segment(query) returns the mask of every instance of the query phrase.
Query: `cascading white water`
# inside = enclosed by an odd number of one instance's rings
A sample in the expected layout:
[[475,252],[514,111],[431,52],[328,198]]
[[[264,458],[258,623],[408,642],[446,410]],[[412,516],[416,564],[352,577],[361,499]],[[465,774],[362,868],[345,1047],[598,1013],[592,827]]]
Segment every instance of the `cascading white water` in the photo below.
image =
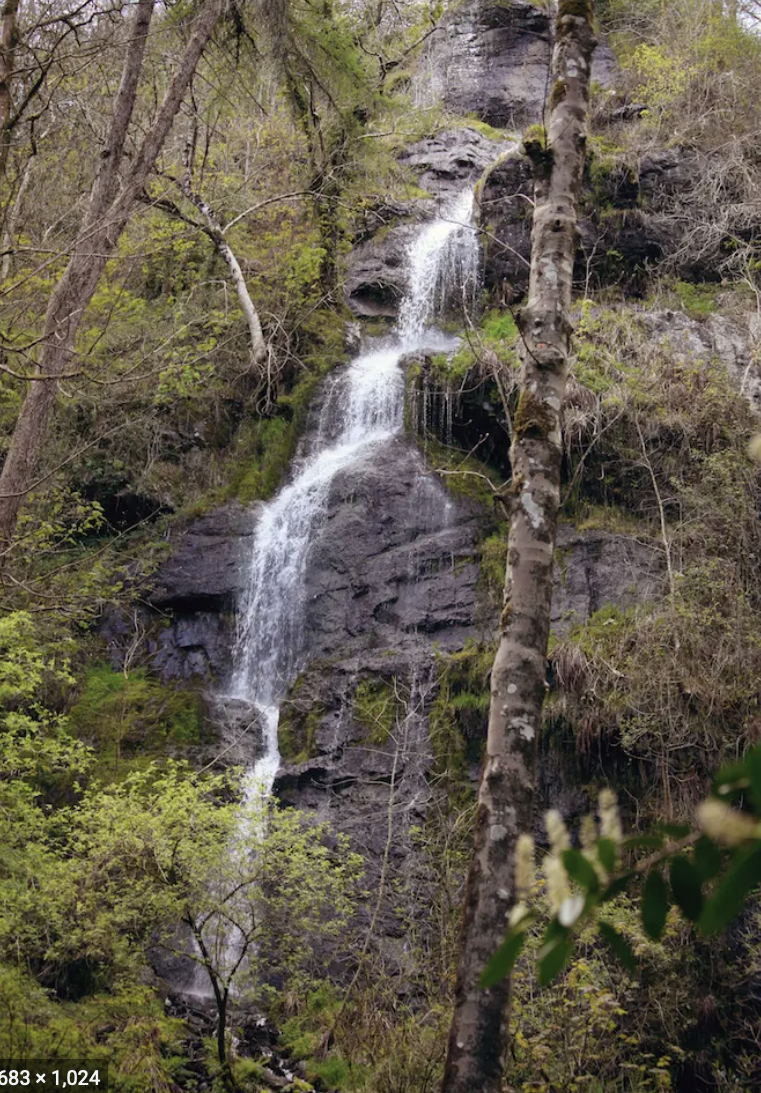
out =
[[[460,301],[468,311],[473,309],[478,281],[479,250],[475,230],[461,227],[472,223],[475,200],[473,190],[467,189],[445,206],[440,217],[427,225],[414,239],[408,253],[409,271],[409,286],[400,308],[398,327],[402,341],[411,348],[417,348],[420,335],[433,317],[442,313],[446,306]],[[460,293],[460,300],[455,300],[454,293]]]
[[324,408],[318,434],[308,454],[297,460],[290,482],[261,510],[253,542],[247,595],[239,608],[239,629],[234,655],[233,694],[253,702],[262,713],[265,751],[248,776],[249,791],[269,794],[278,768],[277,729],[278,705],[301,666],[306,566],[310,549],[327,504],[331,483],[338,472],[365,459],[376,446],[402,430],[404,382],[399,362],[403,355],[425,345],[435,349],[437,337],[427,326],[446,306],[464,301],[473,307],[478,280],[479,249],[476,230],[472,226],[474,195],[470,188],[443,206],[440,216],[422,227],[408,250],[409,280],[395,333],[379,347],[359,355],[335,381]]

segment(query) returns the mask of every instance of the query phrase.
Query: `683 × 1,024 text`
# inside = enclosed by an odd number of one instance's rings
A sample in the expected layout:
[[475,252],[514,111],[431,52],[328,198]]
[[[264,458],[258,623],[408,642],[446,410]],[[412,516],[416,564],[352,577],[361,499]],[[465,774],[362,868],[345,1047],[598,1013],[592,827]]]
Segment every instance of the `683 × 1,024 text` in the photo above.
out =
[[82,1060],[0,1060],[0,1090],[33,1090],[37,1093],[43,1093],[47,1090],[76,1089],[89,1089],[102,1093],[106,1093],[108,1086],[107,1064],[98,1061]]

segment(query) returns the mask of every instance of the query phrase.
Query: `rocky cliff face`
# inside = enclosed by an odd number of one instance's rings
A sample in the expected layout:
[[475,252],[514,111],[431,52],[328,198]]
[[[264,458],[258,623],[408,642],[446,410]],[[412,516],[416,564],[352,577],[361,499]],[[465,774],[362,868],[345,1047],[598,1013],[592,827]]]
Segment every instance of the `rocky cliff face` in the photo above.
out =
[[[551,32],[549,10],[521,0],[507,4],[484,0],[469,0],[455,8],[438,34],[433,37],[418,79],[418,94],[426,101],[440,103],[457,115],[473,115],[492,126],[513,130],[541,120],[548,91],[548,73],[551,51]],[[606,43],[602,43],[595,56],[592,78],[601,88],[610,86],[615,76],[615,60]]]

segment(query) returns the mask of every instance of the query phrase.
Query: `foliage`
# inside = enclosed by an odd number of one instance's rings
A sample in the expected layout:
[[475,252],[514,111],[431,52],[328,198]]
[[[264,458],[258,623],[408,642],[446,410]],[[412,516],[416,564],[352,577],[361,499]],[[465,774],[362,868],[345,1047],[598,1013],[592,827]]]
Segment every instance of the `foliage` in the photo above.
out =
[[113,774],[118,771],[120,762],[137,754],[144,756],[162,752],[173,745],[199,744],[204,730],[199,696],[186,689],[179,690],[162,684],[143,667],[126,673],[115,671],[109,664],[91,665],[86,669],[82,691],[69,712],[69,720],[73,732],[97,750],[100,772]]
[[758,471],[747,450],[753,424],[747,404],[716,359],[695,357],[680,324],[660,339],[647,340],[637,312],[613,312],[584,305],[572,373],[581,390],[572,384],[565,422],[570,484],[566,491],[566,510],[583,527],[592,526],[633,534],[663,561],[663,595],[626,613],[603,609],[552,650],[555,688],[548,707],[548,719],[570,722],[582,750],[599,740],[621,746],[628,755],[646,762],[649,782],[658,786],[660,806],[668,813],[682,813],[704,789],[710,771],[741,742],[752,743],[757,739],[757,700],[752,685],[761,639],[758,623]]
[[120,984],[111,994],[94,995],[78,1004],[56,1003],[24,970],[8,965],[0,965],[0,1050],[4,1058],[27,1059],[87,1059],[109,1063],[109,1087],[120,1093],[152,1093],[173,1089],[182,1076],[179,1040],[181,1023],[165,1016],[162,1001],[147,987]]
[[[668,826],[643,836],[623,837],[615,796],[609,789],[600,795],[599,829],[592,815],[584,820],[580,835],[581,849],[573,849],[562,819],[556,811],[546,815],[551,849],[544,863],[551,913],[537,956],[540,983],[547,985],[564,969],[572,954],[578,929],[586,923],[594,923],[601,938],[630,974],[637,975],[638,960],[628,939],[601,914],[603,908],[622,893],[637,887],[643,932],[655,942],[661,938],[672,906],[705,937],[722,932],[730,926],[761,881],[761,747],[748,751],[743,760],[716,773],[712,795],[699,806],[696,826]],[[484,971],[481,985],[488,986],[509,974],[538,915],[526,902],[533,884],[533,840],[523,835],[516,850],[516,903],[507,937]]]
[[603,17],[614,30],[616,45],[630,74],[632,94],[647,107],[642,124],[667,140],[695,145],[723,143],[726,132],[740,138],[754,130],[758,105],[750,92],[761,66],[761,49],[756,35],[743,23],[734,19],[724,6],[709,0],[681,0],[665,5],[652,3],[632,4],[625,0],[615,0],[603,7]]

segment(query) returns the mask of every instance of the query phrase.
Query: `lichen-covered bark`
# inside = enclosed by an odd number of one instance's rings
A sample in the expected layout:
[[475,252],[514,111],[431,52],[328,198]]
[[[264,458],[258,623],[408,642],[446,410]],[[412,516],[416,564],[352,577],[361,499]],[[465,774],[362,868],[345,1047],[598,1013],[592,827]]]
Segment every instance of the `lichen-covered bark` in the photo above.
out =
[[511,449],[513,508],[509,537],[505,600],[492,676],[488,736],[476,818],[475,848],[466,890],[462,950],[442,1093],[500,1093],[508,1044],[509,981],[485,991],[477,985],[484,966],[503,940],[514,901],[513,854],[517,835],[531,828],[537,741],[545,689],[554,546],[560,490],[561,412],[566,381],[571,329],[569,318],[576,239],[577,204],[584,168],[590,63],[595,43],[591,0],[559,0],[553,61],[554,83],[546,142],[528,142],[524,149],[533,162],[535,179],[531,267],[528,300],[520,315],[521,389]]

